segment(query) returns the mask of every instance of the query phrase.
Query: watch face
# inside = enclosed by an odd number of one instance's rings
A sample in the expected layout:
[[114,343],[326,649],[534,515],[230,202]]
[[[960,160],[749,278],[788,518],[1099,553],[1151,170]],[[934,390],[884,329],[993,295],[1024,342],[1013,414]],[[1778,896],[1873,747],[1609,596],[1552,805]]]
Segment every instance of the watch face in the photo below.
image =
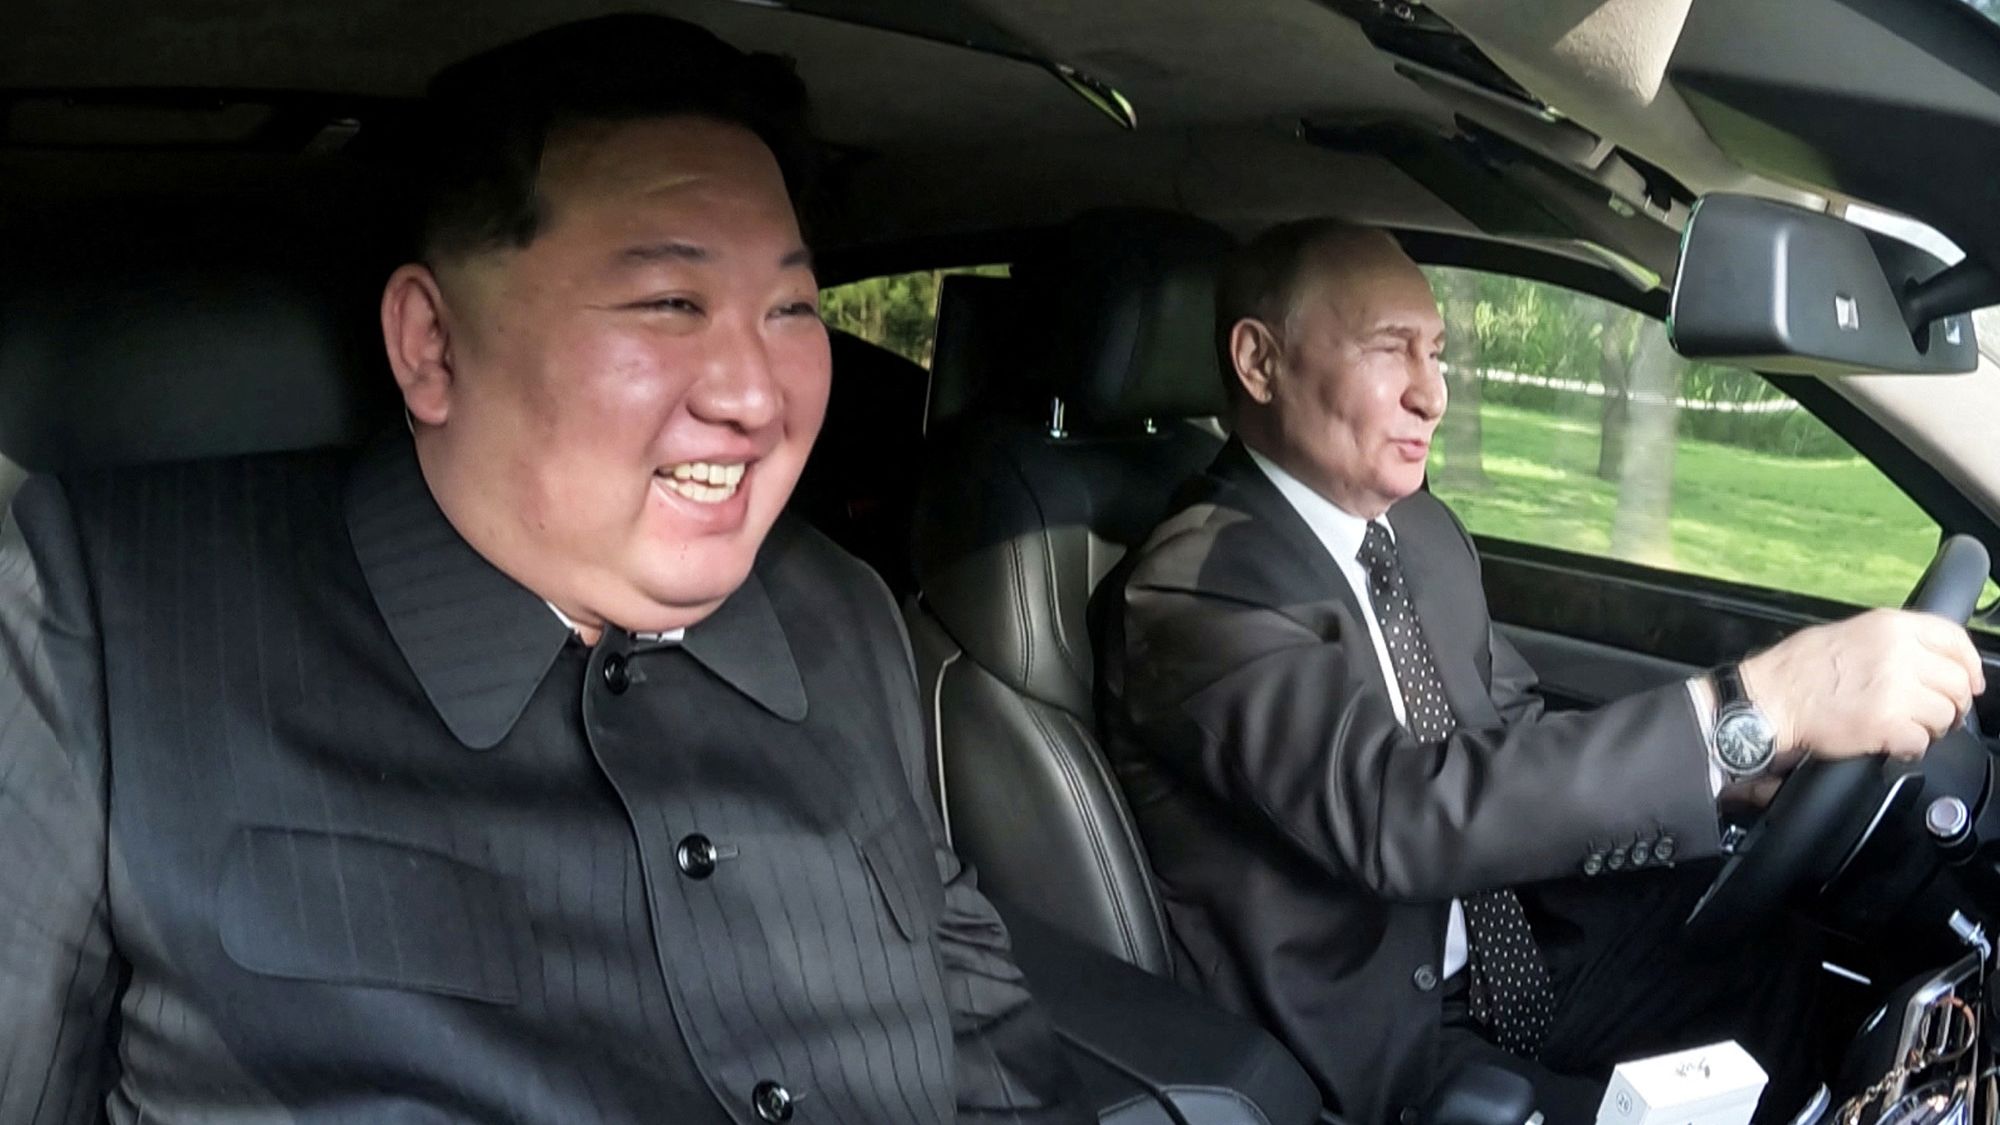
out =
[[1716,750],[1724,765],[1733,771],[1758,771],[1766,766],[1774,751],[1774,737],[1768,723],[1760,712],[1753,710],[1741,710],[1722,716],[1718,721],[1716,729]]

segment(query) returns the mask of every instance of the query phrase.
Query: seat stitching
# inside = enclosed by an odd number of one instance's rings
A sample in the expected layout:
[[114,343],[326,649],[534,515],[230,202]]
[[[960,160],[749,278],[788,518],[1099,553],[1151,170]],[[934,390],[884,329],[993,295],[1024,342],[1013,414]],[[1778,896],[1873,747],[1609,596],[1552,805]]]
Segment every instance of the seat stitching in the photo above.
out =
[[1068,755],[1061,753],[1062,744],[1034,707],[1027,712],[1031,721],[1046,744],[1057,752],[1054,756],[1061,771],[1073,805],[1081,811],[1086,829],[1085,834],[1102,884],[1109,892],[1106,897],[1111,901],[1114,919],[1129,962],[1135,958],[1136,950],[1128,916],[1119,899],[1115,881],[1110,876],[1109,866],[1104,850],[1097,816],[1087,800],[1081,799],[1083,795],[1078,776]]
[[948,784],[945,763],[945,737],[942,702],[944,683],[951,668],[964,654],[961,648],[941,663],[932,687],[932,725],[935,747],[937,798],[944,842],[948,847],[953,844]]

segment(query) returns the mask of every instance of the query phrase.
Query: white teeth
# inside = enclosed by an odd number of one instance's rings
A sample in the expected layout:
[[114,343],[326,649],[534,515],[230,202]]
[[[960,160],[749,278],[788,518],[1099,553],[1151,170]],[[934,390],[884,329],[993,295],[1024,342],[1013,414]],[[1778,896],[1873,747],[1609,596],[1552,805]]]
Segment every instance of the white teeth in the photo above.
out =
[[712,485],[734,485],[740,482],[747,467],[744,463],[726,464],[700,461],[682,463],[672,466],[670,472],[661,475],[670,475],[672,479]]
[[722,464],[707,462],[685,462],[673,466],[670,472],[662,471],[655,474],[663,485],[682,496],[700,503],[719,503],[730,498],[737,490],[748,468],[744,463]]

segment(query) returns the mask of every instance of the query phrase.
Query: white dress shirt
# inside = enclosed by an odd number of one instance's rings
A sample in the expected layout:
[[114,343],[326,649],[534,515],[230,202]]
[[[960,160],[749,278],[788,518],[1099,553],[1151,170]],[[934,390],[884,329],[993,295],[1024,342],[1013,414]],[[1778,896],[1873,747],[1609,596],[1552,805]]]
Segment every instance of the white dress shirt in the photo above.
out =
[[[1369,521],[1345,511],[1253,449],[1249,455],[1311,529],[1334,560],[1360,605],[1397,720],[1407,722],[1402,690],[1368,591],[1367,573],[1358,556]],[[1465,967],[1468,947],[1462,903],[1456,899],[1451,901],[1441,965],[1442,975],[1448,978]],[[1395,533],[1384,518],[1374,521],[1393,537]]]
[[[659,633],[642,633],[634,634],[634,640],[642,644],[680,644],[684,636],[684,627]],[[552,603],[545,600],[545,604],[572,633],[580,635],[581,631],[577,625]]]

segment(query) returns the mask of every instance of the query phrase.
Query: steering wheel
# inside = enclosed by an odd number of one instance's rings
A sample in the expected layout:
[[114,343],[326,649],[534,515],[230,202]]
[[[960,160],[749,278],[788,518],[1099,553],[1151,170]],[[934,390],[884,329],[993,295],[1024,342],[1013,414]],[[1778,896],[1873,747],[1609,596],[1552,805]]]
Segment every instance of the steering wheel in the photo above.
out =
[[[1874,831],[1884,792],[1882,760],[1874,755],[1842,760],[1807,758],[1788,776],[1762,817],[1725,862],[1686,920],[1683,931],[1705,942],[1736,936],[1770,917],[1801,888],[1830,881]],[[1989,553],[1980,542],[1964,534],[1946,538],[1914,589],[1904,608],[1932,613],[1962,624],[1970,618],[1990,569]]]

